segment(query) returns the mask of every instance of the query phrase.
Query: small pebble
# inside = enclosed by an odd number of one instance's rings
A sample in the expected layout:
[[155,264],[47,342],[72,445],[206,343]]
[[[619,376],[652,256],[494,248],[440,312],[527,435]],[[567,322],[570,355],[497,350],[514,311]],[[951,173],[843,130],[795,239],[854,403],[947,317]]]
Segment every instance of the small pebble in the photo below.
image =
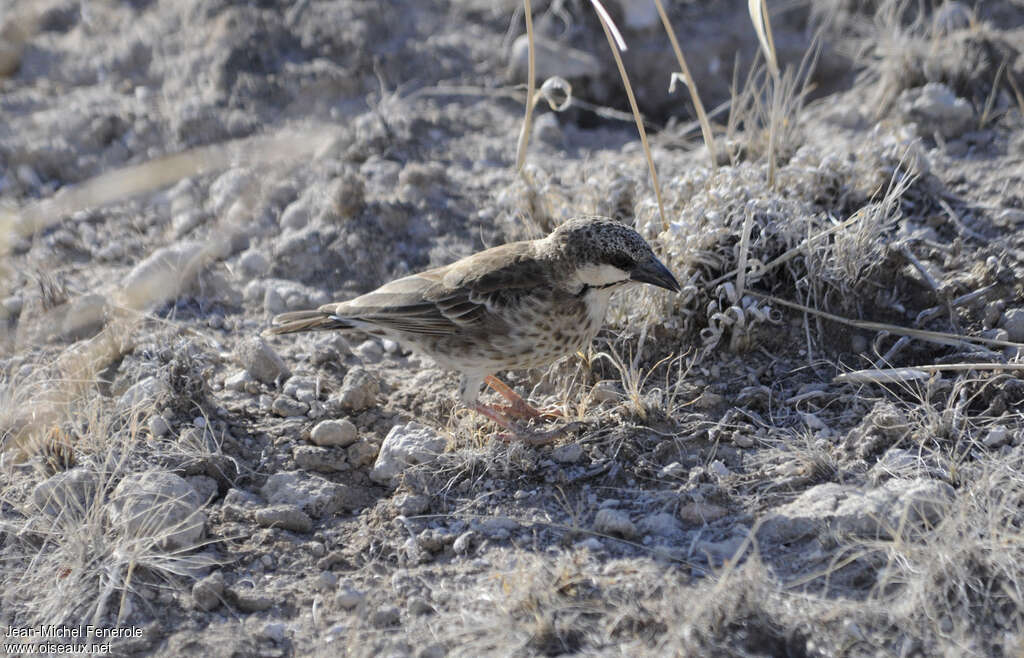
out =
[[615,509],[609,508],[605,508],[598,511],[595,517],[594,524],[594,530],[602,534],[617,536],[627,539],[633,538],[637,536],[637,532],[636,527],[625,513]]
[[988,433],[983,441],[984,445],[989,448],[999,448],[1008,443],[1009,439],[1009,433],[1005,427],[993,427]]
[[754,439],[747,435],[737,435],[733,437],[733,442],[737,447],[744,448],[750,448],[754,446]]
[[374,626],[381,627],[396,626],[400,621],[400,610],[394,606],[384,606],[375,612],[372,617],[372,622]]
[[305,415],[309,408],[308,404],[283,395],[277,397],[273,402],[271,406],[271,411],[280,416],[285,417],[295,417]]
[[466,531],[457,538],[453,543],[452,548],[455,553],[459,555],[466,555],[471,549],[475,534],[473,531]]
[[357,468],[372,465],[376,460],[379,450],[378,446],[368,441],[358,441],[347,447],[347,460],[350,465]]
[[316,586],[318,590],[325,591],[336,589],[338,582],[338,577],[334,572],[324,570],[320,572],[317,577],[317,581]]
[[276,643],[280,643],[284,641],[285,637],[285,625],[280,622],[268,622],[263,627],[261,631],[262,636]]
[[197,581],[192,588],[192,595],[194,603],[200,610],[209,611],[214,609],[220,605],[222,596],[224,589],[224,579],[223,575],[220,571],[216,571],[205,577]]
[[312,519],[301,509],[296,505],[281,504],[260,508],[254,515],[254,520],[262,527],[279,527],[293,532],[306,533],[310,532],[312,528]]
[[324,420],[313,428],[310,437],[311,441],[318,446],[331,447],[347,447],[355,442],[358,438],[358,430],[352,422],[346,419],[336,420]]
[[365,594],[350,588],[345,588],[339,590],[335,596],[335,602],[341,609],[350,610],[360,605],[366,599]]
[[147,424],[151,435],[158,438],[166,435],[172,430],[169,423],[162,415],[154,415],[148,419]]
[[561,445],[552,450],[551,456],[556,462],[566,464],[573,464],[579,461],[583,456],[583,449],[578,443],[571,443],[569,444]]
[[1009,340],[1013,342],[1024,342],[1024,308],[1009,308],[1004,311],[1000,320],[1000,326],[1006,330]]
[[724,463],[719,460],[713,460],[708,468],[709,472],[719,478],[725,477],[730,475],[730,470],[726,467]]

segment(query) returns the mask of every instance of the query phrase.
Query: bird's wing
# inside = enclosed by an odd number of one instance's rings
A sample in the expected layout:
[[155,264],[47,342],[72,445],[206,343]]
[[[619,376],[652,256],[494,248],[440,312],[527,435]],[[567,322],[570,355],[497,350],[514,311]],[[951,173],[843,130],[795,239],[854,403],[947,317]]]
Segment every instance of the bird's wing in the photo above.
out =
[[550,272],[535,256],[531,243],[519,242],[492,248],[443,267],[397,279],[371,292],[349,301],[322,306],[320,310],[343,319],[408,333],[430,335],[445,335],[497,321],[488,311],[515,304],[525,291],[552,284]]

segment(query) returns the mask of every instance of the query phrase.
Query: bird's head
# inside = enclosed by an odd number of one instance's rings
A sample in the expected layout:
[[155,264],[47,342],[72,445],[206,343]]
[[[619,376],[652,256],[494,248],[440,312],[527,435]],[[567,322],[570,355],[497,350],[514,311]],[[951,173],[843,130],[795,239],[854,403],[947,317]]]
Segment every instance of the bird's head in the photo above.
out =
[[569,270],[569,275],[574,288],[589,289],[613,288],[621,284],[633,282],[646,283],[677,292],[681,289],[674,276],[656,256],[643,238],[632,228],[608,218],[593,216],[572,219],[556,228],[547,238],[563,257]]

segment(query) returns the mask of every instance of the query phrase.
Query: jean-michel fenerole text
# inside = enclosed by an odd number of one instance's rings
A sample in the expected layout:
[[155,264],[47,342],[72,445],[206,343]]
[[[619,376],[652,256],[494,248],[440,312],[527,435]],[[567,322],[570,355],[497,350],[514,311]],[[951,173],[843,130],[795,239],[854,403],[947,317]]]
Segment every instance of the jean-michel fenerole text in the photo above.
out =
[[140,638],[143,632],[141,627],[127,627],[123,628],[95,626],[91,625],[79,626],[47,625],[41,624],[36,626],[24,627],[12,626],[7,629],[4,635],[5,638],[19,638],[23,639],[44,638],[50,639],[57,638]]

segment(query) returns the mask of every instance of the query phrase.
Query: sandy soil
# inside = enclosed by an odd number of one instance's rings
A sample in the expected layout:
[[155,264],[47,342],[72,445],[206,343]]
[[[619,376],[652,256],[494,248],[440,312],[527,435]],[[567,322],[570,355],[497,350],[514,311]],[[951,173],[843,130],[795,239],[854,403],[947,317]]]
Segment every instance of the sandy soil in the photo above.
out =
[[[587,2],[537,2],[538,72],[571,82],[573,103],[561,114],[538,105],[524,170],[513,166],[525,99],[522,4],[510,1],[391,2],[310,0],[297,2],[0,0],[0,628],[124,628],[134,636],[109,640],[118,655],[629,655],[861,656],[1019,655],[1024,648],[1024,384],[1019,377],[1024,336],[1024,7],[1019,3],[769,3],[782,76],[767,76],[743,1],[669,2],[669,14],[708,109],[716,108],[717,163],[713,166],[684,90],[666,91],[675,63],[667,36],[645,3],[607,3],[629,46],[624,58],[650,131],[666,214],[663,221],[605,34]],[[398,345],[356,334],[263,337],[272,315],[360,294],[398,276],[515,239],[538,236],[584,212],[612,216],[638,228],[678,276],[683,293],[639,290],[619,295],[591,352],[506,379],[538,406],[554,406],[584,428],[549,447],[497,441],[498,429],[456,404],[457,377]],[[27,641],[71,642],[50,633]]]

